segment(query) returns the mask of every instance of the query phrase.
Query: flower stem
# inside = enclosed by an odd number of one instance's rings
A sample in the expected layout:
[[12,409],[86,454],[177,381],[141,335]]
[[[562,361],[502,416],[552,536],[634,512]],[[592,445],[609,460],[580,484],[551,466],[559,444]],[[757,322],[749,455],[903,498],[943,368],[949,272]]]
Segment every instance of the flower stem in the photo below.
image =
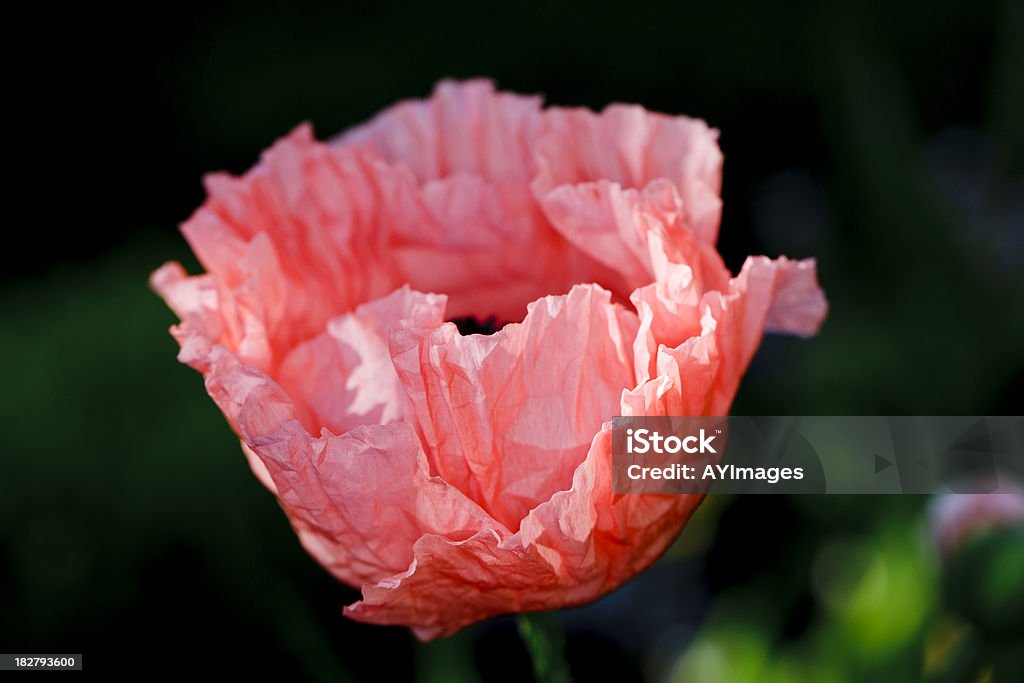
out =
[[565,640],[559,621],[553,613],[538,612],[520,614],[517,618],[518,631],[531,657],[535,679],[539,683],[572,683],[572,678],[565,654]]

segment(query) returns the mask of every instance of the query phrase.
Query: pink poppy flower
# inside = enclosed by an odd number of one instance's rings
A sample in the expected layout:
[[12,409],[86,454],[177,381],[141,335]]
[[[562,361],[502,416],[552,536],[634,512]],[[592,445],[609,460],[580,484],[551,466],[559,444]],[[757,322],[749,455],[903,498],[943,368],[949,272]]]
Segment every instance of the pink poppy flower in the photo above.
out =
[[[362,599],[344,610],[359,621],[410,626],[425,641],[494,615],[575,605],[596,599],[650,565],[674,539],[701,500],[700,496],[612,495],[610,419],[617,415],[724,415],[765,329],[813,335],[826,313],[813,262],[754,257],[732,278],[716,252],[721,160],[715,132],[698,120],[651,113],[637,106],[613,105],[601,112],[543,107],[539,98],[496,92],[489,81],[441,82],[429,100],[403,102],[325,144],[302,125],[265,152],[260,162],[240,179],[217,173],[206,178],[209,199],[181,228],[207,273],[189,278],[178,263],[166,264],[150,282],[182,320],[171,331],[181,345],[179,359],[203,373],[206,389],[230,422],[257,477],[276,495],[305,548],[339,580],[362,589]],[[462,335],[450,320],[470,315],[508,323],[492,335]]]

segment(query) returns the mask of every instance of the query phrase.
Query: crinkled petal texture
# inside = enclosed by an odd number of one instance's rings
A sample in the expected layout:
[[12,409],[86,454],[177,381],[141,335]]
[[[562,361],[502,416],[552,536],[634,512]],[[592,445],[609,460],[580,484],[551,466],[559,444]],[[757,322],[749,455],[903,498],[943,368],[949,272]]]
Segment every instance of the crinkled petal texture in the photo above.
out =
[[[543,107],[537,98],[498,93],[488,81],[442,82],[428,100],[401,103],[330,143],[318,143],[305,125],[278,141],[244,177],[208,176],[208,200],[182,227],[206,274],[190,277],[174,262],[156,271],[150,282],[182,320],[172,331],[182,347],[178,358],[203,373],[207,390],[237,432],[255,474],[278,498],[305,548],[340,580],[362,589],[363,599],[346,608],[347,615],[366,622],[409,625],[421,639],[436,638],[493,615],[579,604],[603,595],[652,563],[674,539],[700,501],[700,496],[612,495],[610,419],[617,415],[724,415],[765,330],[813,335],[826,313],[813,262],[751,258],[733,278],[714,249],[721,207],[719,196],[721,158],[714,131],[698,121],[616,104],[601,112]],[[450,319],[494,316],[505,325],[491,336],[462,335]]]

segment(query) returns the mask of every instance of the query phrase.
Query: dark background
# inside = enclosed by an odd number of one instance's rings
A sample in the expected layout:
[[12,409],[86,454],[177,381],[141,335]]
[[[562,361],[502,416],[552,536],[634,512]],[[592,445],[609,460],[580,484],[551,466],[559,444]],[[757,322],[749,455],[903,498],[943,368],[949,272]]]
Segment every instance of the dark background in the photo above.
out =
[[[0,652],[84,652],[91,672],[145,666],[170,674],[194,670],[295,675],[301,680],[523,680],[530,667],[510,620],[495,620],[438,643],[421,646],[404,629],[364,626],[341,618],[339,609],[357,594],[335,582],[303,553],[272,497],[261,488],[196,373],[176,363],[171,314],[145,284],[149,272],[171,258],[199,270],[175,227],[203,200],[199,177],[212,169],[242,173],[272,141],[306,119],[326,138],[401,98],[425,96],[440,77],[492,76],[502,89],[545,94],[548,104],[600,107],[617,100],[699,117],[720,130],[725,160],[721,251],[735,271],[747,254],[814,256],[832,309],[821,335],[811,341],[767,338],[736,399],[736,414],[1022,414],[1024,389],[1024,6],[1019,2],[747,2],[490,5],[459,0],[442,4],[162,3],[152,7],[25,2],[3,9],[5,205],[0,345],[5,389],[0,398]],[[565,613],[571,663],[579,681],[612,674],[620,679],[901,680],[919,677],[959,627],[970,629],[942,595],[942,570],[927,546],[922,498],[759,498],[709,500],[666,558],[648,574],[594,606]],[[985,633],[987,662],[1021,656]]]

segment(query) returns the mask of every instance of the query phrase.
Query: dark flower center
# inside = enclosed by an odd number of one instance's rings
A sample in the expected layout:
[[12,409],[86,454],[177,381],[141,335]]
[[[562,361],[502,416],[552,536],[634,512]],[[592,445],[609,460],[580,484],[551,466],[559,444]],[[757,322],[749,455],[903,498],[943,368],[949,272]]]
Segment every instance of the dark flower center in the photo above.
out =
[[448,321],[454,323],[458,329],[461,335],[465,336],[473,334],[489,335],[493,334],[502,328],[505,323],[498,320],[497,317],[492,315],[483,319],[473,315],[453,318]]

